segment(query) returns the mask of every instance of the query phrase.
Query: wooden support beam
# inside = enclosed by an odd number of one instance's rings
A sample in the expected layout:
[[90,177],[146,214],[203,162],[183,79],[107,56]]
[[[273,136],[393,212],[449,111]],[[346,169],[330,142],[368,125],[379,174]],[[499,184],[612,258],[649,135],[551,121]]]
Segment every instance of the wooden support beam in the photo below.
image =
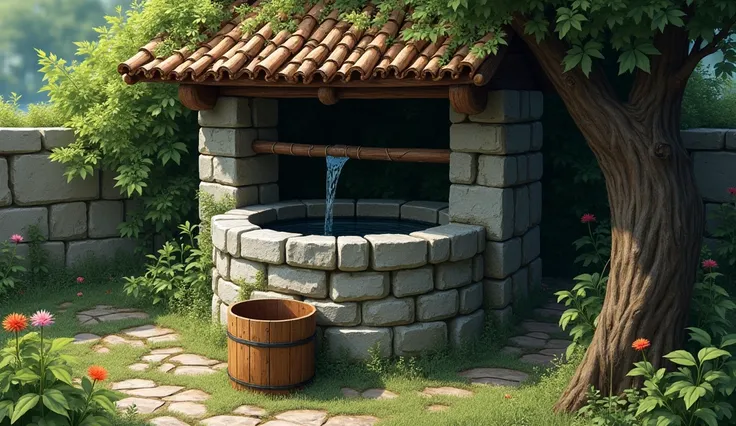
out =
[[219,89],[217,87],[183,84],[179,86],[178,95],[181,102],[184,106],[191,110],[198,111],[213,109],[217,101]]
[[[328,102],[346,99],[419,99],[448,98],[448,86],[410,87],[356,87],[352,88],[332,87],[313,87],[297,85],[283,85],[274,87],[244,86],[223,86],[219,88],[219,95],[224,96],[270,98],[317,98]],[[321,89],[333,89],[328,91],[324,91],[320,94]]]
[[404,162],[435,163],[450,163],[450,150],[444,149],[385,148],[336,145],[327,146],[265,141],[254,141],[252,145],[253,152],[264,154],[273,154],[312,157],[326,157],[327,155],[335,157],[347,157],[353,159]]
[[480,113],[485,109],[487,101],[487,89],[480,87],[465,85],[461,86],[450,86],[449,91],[449,99],[452,107],[457,112],[471,115]]

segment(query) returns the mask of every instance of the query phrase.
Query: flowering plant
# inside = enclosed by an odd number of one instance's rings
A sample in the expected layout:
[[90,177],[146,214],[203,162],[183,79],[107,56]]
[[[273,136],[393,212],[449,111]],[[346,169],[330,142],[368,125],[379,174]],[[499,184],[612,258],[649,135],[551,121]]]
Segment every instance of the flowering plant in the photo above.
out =
[[702,262],[703,271],[702,279],[694,285],[693,304],[693,309],[695,320],[695,324],[700,328],[708,330],[713,336],[725,336],[733,327],[729,318],[731,316],[730,311],[736,310],[736,305],[725,288],[717,284],[717,280],[724,275],[715,271],[718,266],[717,262],[711,259],[707,259]]
[[15,285],[19,278],[17,274],[25,272],[25,268],[18,263],[23,262],[23,257],[17,254],[17,245],[25,240],[21,235],[13,234],[9,241],[5,241],[0,244],[0,297],[10,289],[15,288]]
[[20,335],[28,328],[29,318],[21,314],[13,313],[5,317],[2,323],[4,330],[15,335],[8,345],[0,351],[0,425],[47,425],[91,426],[110,424],[104,414],[115,412],[114,401],[118,399],[113,393],[104,389],[95,389],[95,385],[106,378],[106,373],[102,367],[91,367],[88,372],[89,377],[82,380],[81,389],[73,386],[69,362],[74,359],[62,353],[63,348],[74,340],[69,338],[44,339],[44,329],[54,324],[53,315],[46,311],[38,311],[30,317],[30,324],[39,330]]

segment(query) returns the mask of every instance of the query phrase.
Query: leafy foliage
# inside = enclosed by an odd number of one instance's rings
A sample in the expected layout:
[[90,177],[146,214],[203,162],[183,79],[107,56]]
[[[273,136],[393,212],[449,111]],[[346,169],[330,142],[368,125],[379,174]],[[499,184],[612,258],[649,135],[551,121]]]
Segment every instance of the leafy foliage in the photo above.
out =
[[719,257],[726,259],[730,267],[736,266],[736,193],[731,196],[731,201],[728,203],[723,203],[713,212],[712,217],[718,225],[712,234],[718,241],[716,252]]
[[701,66],[690,78],[684,94],[681,120],[683,128],[736,128],[736,88],[734,81],[716,77],[712,74],[708,68]]
[[64,120],[58,110],[52,104],[42,104],[28,105],[28,112],[21,111],[19,103],[22,97],[12,92],[10,97],[7,101],[0,95],[0,127],[57,127],[62,125]]
[[20,280],[22,274],[26,269],[19,263],[23,261],[23,257],[17,253],[18,244],[7,241],[3,241],[0,245],[0,297],[16,287],[16,283]]

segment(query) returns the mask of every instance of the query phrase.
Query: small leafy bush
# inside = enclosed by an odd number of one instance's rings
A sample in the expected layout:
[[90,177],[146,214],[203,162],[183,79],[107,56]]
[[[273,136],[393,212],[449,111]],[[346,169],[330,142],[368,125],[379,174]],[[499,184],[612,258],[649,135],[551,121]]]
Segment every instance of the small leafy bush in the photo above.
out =
[[5,100],[0,95],[0,127],[58,127],[63,125],[64,119],[58,109],[53,104],[41,104],[29,105],[27,113],[20,110],[19,103],[21,97],[12,92],[10,100]]
[[19,243],[23,241],[23,237],[17,234],[13,234],[10,241],[3,241],[0,245],[0,297],[4,296],[7,292],[16,287],[16,283],[20,280],[22,274],[26,269],[18,263],[23,262],[23,257],[17,254],[17,247]]
[[63,353],[63,349],[74,340],[70,338],[44,339],[44,329],[54,323],[53,316],[45,311],[37,311],[30,319],[33,326],[38,328],[39,332],[31,332],[21,335],[28,325],[28,318],[21,314],[14,313],[7,316],[3,322],[3,328],[7,331],[15,334],[15,339],[8,342],[7,346],[0,351],[0,425],[35,425],[102,426],[110,424],[108,416],[116,412],[114,403],[117,399],[115,394],[102,388],[94,389],[97,383],[106,379],[107,373],[102,367],[93,366],[88,369],[89,378],[82,379],[81,388],[73,387],[70,364],[74,359]]
[[712,217],[718,224],[716,228],[712,233],[713,237],[718,238],[716,252],[720,259],[727,259],[728,265],[733,268],[736,263],[736,188],[728,188],[728,191],[731,196],[731,202],[721,204],[713,213]]

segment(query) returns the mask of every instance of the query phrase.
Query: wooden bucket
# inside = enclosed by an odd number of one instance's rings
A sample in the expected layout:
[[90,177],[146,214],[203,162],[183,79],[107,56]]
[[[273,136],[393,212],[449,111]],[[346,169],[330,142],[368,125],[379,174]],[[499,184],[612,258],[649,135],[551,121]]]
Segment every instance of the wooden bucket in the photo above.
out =
[[270,394],[284,394],[303,387],[313,380],[315,372],[315,362],[316,310],[314,306],[298,301],[282,299],[260,299],[236,303],[229,307],[227,328],[228,344],[228,374],[232,387],[238,390],[247,389]]

